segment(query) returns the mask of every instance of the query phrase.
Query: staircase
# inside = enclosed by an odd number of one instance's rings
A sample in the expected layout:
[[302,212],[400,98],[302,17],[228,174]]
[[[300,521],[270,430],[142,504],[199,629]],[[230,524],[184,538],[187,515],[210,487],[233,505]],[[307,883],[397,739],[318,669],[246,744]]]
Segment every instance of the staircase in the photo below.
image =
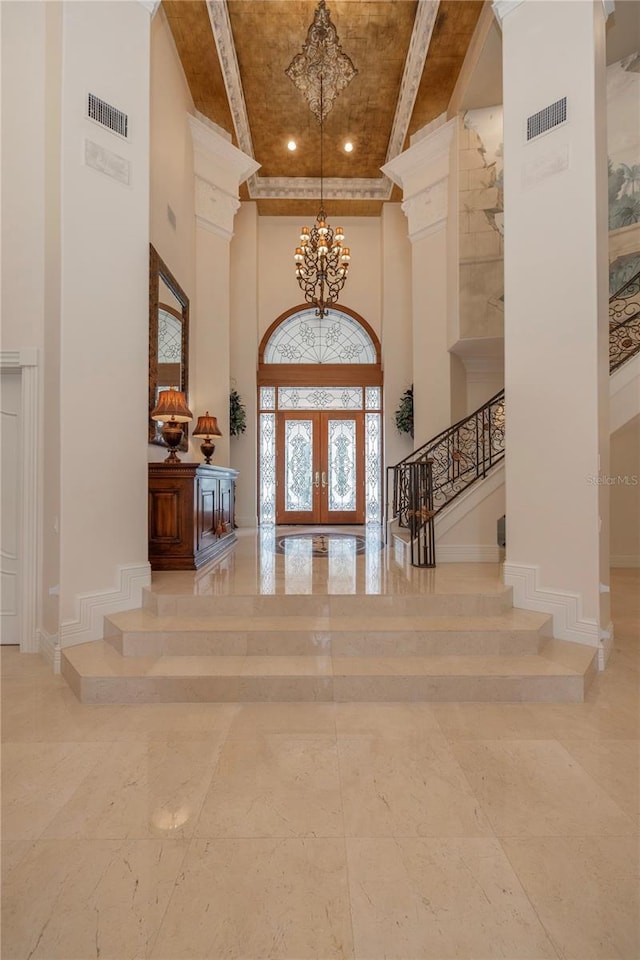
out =
[[[429,441],[387,471],[387,533],[397,534],[407,543],[411,564],[420,567],[435,567],[435,522],[437,515],[473,484],[487,476],[504,458],[505,395],[503,389],[478,409]],[[640,270],[609,298],[609,367],[611,378],[612,416],[612,430],[622,425],[625,419],[638,413],[637,407],[640,358]]]
[[186,593],[145,591],[143,608],[106,617],[104,640],[63,649],[61,671],[80,700],[87,703],[259,701],[581,701],[597,667],[593,648],[552,640],[550,616],[512,609],[511,589],[500,584],[496,572],[495,583],[477,592],[443,590],[431,581],[429,593],[418,580],[407,593],[370,595],[239,595],[199,596]]

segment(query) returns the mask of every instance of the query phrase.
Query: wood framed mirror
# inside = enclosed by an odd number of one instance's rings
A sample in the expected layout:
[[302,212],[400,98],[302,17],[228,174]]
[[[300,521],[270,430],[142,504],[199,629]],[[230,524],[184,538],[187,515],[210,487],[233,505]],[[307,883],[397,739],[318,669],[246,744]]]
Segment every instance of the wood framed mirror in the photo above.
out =
[[[165,446],[161,433],[161,425],[151,419],[150,415],[157,403],[159,392],[172,386],[184,392],[188,402],[189,365],[188,360],[189,336],[189,299],[154,247],[150,243],[149,280],[149,381],[148,400],[149,406],[148,443]],[[188,424],[184,424],[184,436],[178,449],[185,452],[188,448]]]

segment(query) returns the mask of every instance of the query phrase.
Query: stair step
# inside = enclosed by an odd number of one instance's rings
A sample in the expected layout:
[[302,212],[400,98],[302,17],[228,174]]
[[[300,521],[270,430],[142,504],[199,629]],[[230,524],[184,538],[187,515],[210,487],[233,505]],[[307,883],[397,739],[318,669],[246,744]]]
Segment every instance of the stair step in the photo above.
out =
[[412,616],[487,616],[496,615],[512,609],[512,588],[497,584],[494,591],[466,592],[423,592],[403,594],[278,594],[268,595],[210,594],[205,595],[177,593],[147,589],[143,589],[143,608],[159,617],[177,616],[182,618],[232,616],[356,616],[365,609],[369,616],[382,617],[399,615]]
[[592,647],[549,639],[537,655],[501,657],[439,657],[241,656],[121,657],[106,641],[98,641],[65,648],[62,655],[62,673],[78,697],[85,703],[261,701],[418,701],[581,701],[596,668],[596,652]]
[[551,618],[545,614],[511,609],[505,613],[483,617],[443,617],[395,616],[381,617],[228,616],[189,618],[153,616],[148,610],[136,610],[105,617],[105,639],[123,656],[283,656],[320,655],[347,656],[513,655],[536,654],[544,638],[551,636]]

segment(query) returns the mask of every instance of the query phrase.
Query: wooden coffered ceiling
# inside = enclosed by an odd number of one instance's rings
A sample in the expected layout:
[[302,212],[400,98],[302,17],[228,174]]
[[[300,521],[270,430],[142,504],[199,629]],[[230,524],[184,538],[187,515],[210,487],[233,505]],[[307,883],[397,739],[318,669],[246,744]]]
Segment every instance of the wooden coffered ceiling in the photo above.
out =
[[[241,197],[256,199],[261,215],[316,215],[320,166],[320,128],[305,99],[284,72],[302,48],[317,5],[316,0],[162,0],[165,11],[197,110],[231,134],[234,144],[261,163],[260,171],[242,188]],[[326,0],[342,48],[359,73],[338,97],[324,124],[324,169],[326,205],[331,215],[378,215],[384,200],[399,198],[379,168],[407,147],[411,135],[446,110],[484,3],[478,0]],[[298,144],[295,153],[286,148],[291,138]],[[355,146],[349,155],[343,148],[347,139]]]

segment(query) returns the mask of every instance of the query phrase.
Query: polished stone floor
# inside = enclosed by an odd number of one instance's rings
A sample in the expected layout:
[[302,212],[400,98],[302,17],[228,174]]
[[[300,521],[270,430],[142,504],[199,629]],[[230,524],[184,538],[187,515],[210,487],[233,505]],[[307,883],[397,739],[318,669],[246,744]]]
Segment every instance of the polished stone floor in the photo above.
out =
[[[640,570],[612,571],[615,648],[607,671],[596,678],[583,704],[322,703],[83,705],[40,658],[2,649],[3,881],[2,960],[136,960],[357,958],[361,960],[638,960],[640,954],[638,761],[640,632]],[[262,560],[253,540],[241,537],[237,549],[214,572],[154,576],[156,590],[206,592],[400,592],[409,588],[398,567],[360,555],[329,572],[327,558],[294,563],[287,586],[284,554]],[[411,589],[461,592],[499,585],[497,566],[445,564],[433,571],[413,571]]]

